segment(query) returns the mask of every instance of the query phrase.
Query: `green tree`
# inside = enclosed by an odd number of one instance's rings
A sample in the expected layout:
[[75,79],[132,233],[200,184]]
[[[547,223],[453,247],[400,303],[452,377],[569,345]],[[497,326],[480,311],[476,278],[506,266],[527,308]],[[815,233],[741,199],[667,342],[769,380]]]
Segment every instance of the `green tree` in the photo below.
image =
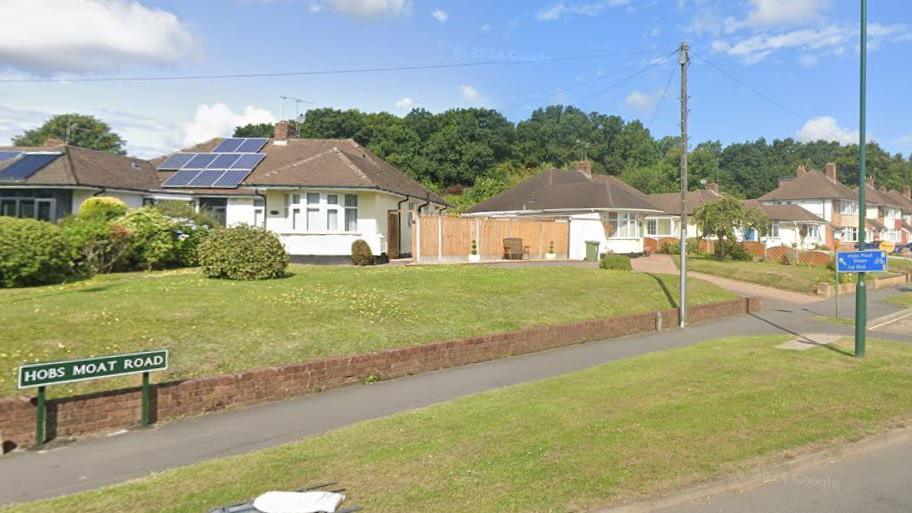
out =
[[257,124],[249,124],[236,127],[233,136],[236,137],[249,137],[272,138],[274,135],[274,124],[268,123],[261,123]]
[[67,142],[71,145],[121,155],[125,154],[124,146],[127,142],[112,131],[109,125],[93,116],[71,113],[55,115],[38,128],[24,131],[21,135],[13,137],[12,141],[15,146],[36,147],[44,145],[48,139],[56,139]]
[[707,203],[697,208],[694,213],[695,223],[703,235],[710,234],[717,238],[717,256],[721,259],[725,258],[725,245],[734,242],[736,230],[752,229],[761,234],[769,228],[769,219],[757,208],[746,208],[742,202],[733,198],[726,197],[717,201]]

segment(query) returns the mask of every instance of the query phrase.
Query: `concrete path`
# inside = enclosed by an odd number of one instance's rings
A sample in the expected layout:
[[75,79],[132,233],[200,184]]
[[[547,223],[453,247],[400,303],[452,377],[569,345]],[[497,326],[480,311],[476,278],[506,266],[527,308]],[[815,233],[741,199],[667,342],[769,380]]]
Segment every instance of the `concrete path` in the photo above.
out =
[[664,254],[650,254],[652,255],[631,259],[631,266],[634,271],[639,272],[661,274],[678,274],[678,270],[676,265],[670,255]]
[[[683,346],[714,338],[735,335],[819,333],[826,332],[851,335],[852,327],[813,320],[833,309],[825,301],[802,307],[774,308],[763,312],[724,319],[683,329],[596,342],[362,386],[353,386],[301,398],[194,418],[150,429],[91,439],[46,451],[13,453],[0,458],[0,504],[57,496],[129,480],[166,469],[281,444],[364,420],[384,416],[491,389],[556,376],[631,356]],[[895,312],[900,308],[879,303],[878,299],[894,291],[880,290],[871,293],[871,318]]]
[[819,463],[794,470],[776,470],[762,471],[746,484],[716,494],[654,510],[663,513],[711,513],[734,512],[767,513],[793,513],[816,512],[839,513],[873,512],[884,513],[906,513],[912,510],[912,489],[909,485],[910,465],[912,458],[912,433],[908,430],[899,435],[853,450],[843,457],[837,456]]

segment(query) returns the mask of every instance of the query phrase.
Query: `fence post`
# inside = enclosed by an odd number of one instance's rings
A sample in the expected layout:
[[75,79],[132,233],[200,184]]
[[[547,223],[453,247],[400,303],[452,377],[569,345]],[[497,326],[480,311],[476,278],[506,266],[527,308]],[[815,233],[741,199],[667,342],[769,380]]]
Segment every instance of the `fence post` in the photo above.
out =
[[438,262],[442,262],[443,257],[442,253],[443,243],[443,233],[442,220],[443,216],[438,213],[438,226],[437,235],[438,241],[437,239],[438,245]]

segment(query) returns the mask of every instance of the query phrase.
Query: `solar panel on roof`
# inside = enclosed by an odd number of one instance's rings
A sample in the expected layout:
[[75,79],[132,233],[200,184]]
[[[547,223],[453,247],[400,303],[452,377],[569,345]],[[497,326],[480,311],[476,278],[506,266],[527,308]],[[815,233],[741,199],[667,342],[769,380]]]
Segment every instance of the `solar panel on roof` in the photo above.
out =
[[195,155],[192,159],[185,164],[181,169],[204,169],[219,155],[214,153],[200,153]]
[[195,156],[195,154],[189,153],[178,153],[171,156],[158,167],[158,170],[177,170],[181,168]]
[[221,141],[215,148],[213,152],[219,153],[228,152],[233,152],[238,151],[238,147],[247,139],[244,138],[226,138]]
[[242,155],[238,153],[222,153],[217,156],[206,168],[213,169],[226,169],[230,168],[233,163]]
[[214,183],[224,172],[224,170],[203,170],[187,184],[190,187],[211,187]]
[[214,182],[213,187],[222,188],[235,188],[246,178],[250,171],[246,170],[226,170],[223,175]]
[[6,160],[18,157],[22,152],[14,151],[0,151],[0,161],[5,160]]
[[250,154],[242,154],[230,168],[235,169],[253,170],[265,157],[265,155],[261,153],[254,153]]
[[184,170],[176,172],[163,183],[163,187],[178,187],[185,186],[200,173],[200,171],[194,170]]
[[0,179],[9,179],[20,180],[28,178],[38,171],[52,162],[62,154],[60,153],[26,153],[20,158],[1,171],[0,172]]
[[237,147],[236,151],[244,153],[254,153],[260,151],[265,145],[268,139],[262,138],[247,138]]

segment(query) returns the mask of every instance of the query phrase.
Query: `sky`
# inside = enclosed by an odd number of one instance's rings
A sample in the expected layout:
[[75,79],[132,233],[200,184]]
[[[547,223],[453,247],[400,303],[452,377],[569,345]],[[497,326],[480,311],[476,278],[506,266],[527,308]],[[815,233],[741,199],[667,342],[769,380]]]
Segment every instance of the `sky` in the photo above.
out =
[[[850,0],[71,0],[0,0],[0,135],[0,145],[58,112],[90,113],[107,122],[126,139],[129,153],[142,157],[156,156],[216,136],[230,135],[236,125],[293,117],[311,108],[327,107],[404,115],[417,106],[436,112],[463,107],[493,107],[515,122],[526,118],[536,108],[551,104],[571,104],[582,109],[640,119],[658,137],[678,134],[679,65],[676,50],[684,40],[692,50],[688,76],[691,141],[739,142],[763,137],[858,142],[859,2]],[[869,5],[868,136],[892,152],[912,153],[912,104],[907,97],[912,74],[912,21],[902,0],[876,0]],[[295,74],[301,72],[440,65],[445,67],[353,73]],[[171,80],[112,80],[108,79],[267,74],[274,76]],[[486,65],[446,67],[466,63],[491,63]]]

